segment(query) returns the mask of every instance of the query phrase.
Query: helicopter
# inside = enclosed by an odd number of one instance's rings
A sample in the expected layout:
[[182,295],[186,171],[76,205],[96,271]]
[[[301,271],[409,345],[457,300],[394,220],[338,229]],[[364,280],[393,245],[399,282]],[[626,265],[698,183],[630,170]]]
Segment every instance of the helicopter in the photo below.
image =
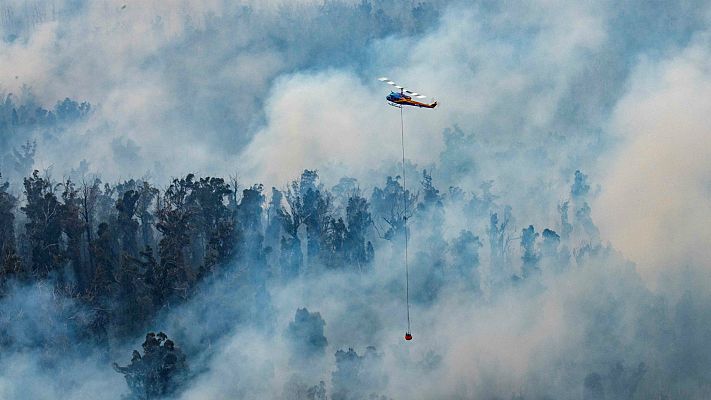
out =
[[435,108],[437,105],[437,100],[430,104],[429,104],[413,100],[413,97],[420,99],[425,98],[426,96],[409,90],[397,84],[393,81],[386,77],[382,77],[377,80],[393,86],[400,90],[399,92],[391,92],[386,98],[391,106],[400,108],[405,105],[423,108]]

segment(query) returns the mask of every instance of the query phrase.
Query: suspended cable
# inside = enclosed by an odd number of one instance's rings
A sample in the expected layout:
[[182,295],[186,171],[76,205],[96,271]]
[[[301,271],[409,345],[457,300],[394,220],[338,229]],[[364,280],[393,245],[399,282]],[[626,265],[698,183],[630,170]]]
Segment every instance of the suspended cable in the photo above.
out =
[[408,235],[407,222],[408,218],[407,211],[407,194],[405,172],[405,157],[404,134],[404,128],[403,109],[400,105],[401,127],[401,137],[402,159],[403,198],[403,208],[404,212],[403,217],[403,224],[405,239],[405,247],[404,258],[406,274],[406,297],[407,319],[407,330],[405,336],[406,340],[411,340],[410,314],[409,295],[409,276],[408,253],[408,242],[409,240]]

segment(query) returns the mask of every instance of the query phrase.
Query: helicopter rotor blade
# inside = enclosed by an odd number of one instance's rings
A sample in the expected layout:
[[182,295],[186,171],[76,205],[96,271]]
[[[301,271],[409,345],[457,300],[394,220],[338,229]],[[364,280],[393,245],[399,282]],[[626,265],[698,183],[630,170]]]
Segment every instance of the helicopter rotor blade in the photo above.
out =
[[393,81],[386,77],[380,77],[382,78],[378,78],[378,80],[387,84],[391,85],[400,89],[404,89],[404,88],[398,85]]
[[405,89],[405,92],[409,94],[413,97],[419,98],[423,98],[428,97],[422,94]]
[[385,83],[395,87],[407,93],[413,97],[422,99],[423,98],[428,97],[419,93],[415,92],[409,90],[404,87],[397,84],[393,81],[386,77],[380,77],[382,78],[378,78],[378,80]]
[[386,77],[380,77],[382,78],[378,78],[378,80],[387,84],[397,87],[399,87],[395,82]]

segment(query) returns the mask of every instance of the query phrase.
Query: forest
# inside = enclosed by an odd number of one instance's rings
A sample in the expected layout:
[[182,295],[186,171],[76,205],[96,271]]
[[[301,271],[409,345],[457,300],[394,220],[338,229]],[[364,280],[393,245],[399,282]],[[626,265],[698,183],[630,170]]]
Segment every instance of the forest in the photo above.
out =
[[[0,215],[2,260],[0,294],[7,297],[20,286],[41,288],[52,298],[58,332],[18,339],[9,325],[14,316],[3,314],[2,344],[6,348],[26,347],[40,350],[44,364],[60,363],[63,356],[84,345],[100,349],[106,362],[118,349],[153,328],[157,317],[203,294],[205,280],[225,279],[250,294],[237,300],[246,304],[202,341],[214,341],[230,332],[230,323],[253,325],[268,332],[278,330],[273,316],[240,314],[243,307],[270,310],[270,291],[299,279],[317,281],[319,274],[371,275],[380,250],[401,254],[405,232],[428,243],[416,252],[416,263],[426,275],[415,280],[413,298],[419,309],[433,306],[445,291],[456,291],[474,304],[480,301],[490,302],[512,290],[534,293],[544,289],[542,276],[565,274],[570,268],[582,268],[592,260],[608,257],[613,250],[601,243],[587,201],[591,188],[586,175],[577,170],[572,178],[568,199],[558,205],[559,221],[555,228],[513,227],[513,208],[501,205],[486,182],[479,193],[466,194],[459,188],[437,189],[430,173],[423,169],[417,188],[404,190],[400,176],[388,177],[369,193],[362,192],[356,179],[344,177],[330,189],[324,187],[316,170],[307,170],[281,190],[273,187],[267,193],[261,184],[242,185],[234,179],[191,175],[173,179],[164,189],[146,180],[132,179],[113,184],[98,179],[56,181],[48,174],[36,170],[22,180],[22,195],[13,194],[6,180],[0,186]],[[188,368],[196,350],[185,353],[162,332],[149,332],[143,344],[144,355],[136,351],[126,368],[114,363],[116,371],[124,374],[134,399],[155,398],[179,394],[197,371]],[[338,399],[387,398],[379,391],[387,386],[379,350],[371,346],[359,355],[352,347],[336,351],[329,393],[321,380],[310,385],[295,376],[284,385],[284,399]],[[282,334],[292,350],[289,366],[308,369],[315,358],[324,357],[328,341],[324,334],[324,321],[319,313],[300,307]],[[646,370],[645,364],[625,365],[612,364],[609,377],[591,371],[582,382],[586,398],[597,399],[607,390],[615,398],[632,398]],[[441,229],[446,209],[458,209],[471,227],[486,227],[482,231],[465,229],[450,240],[444,240]],[[15,152],[18,161],[32,156],[33,143]],[[480,250],[486,245],[490,264],[482,276]],[[573,238],[584,244],[575,248]],[[390,268],[402,268],[396,260]]]

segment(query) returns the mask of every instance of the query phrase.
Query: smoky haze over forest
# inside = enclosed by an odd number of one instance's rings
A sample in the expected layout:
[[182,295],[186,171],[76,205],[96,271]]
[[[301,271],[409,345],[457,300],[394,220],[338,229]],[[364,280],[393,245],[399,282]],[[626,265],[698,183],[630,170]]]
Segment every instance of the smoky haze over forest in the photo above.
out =
[[[223,398],[250,399],[706,399],[711,391],[711,246],[711,124],[711,5],[701,0],[666,4],[644,1],[406,1],[385,0],[321,1],[32,1],[0,0],[0,399],[60,399]],[[405,177],[400,169],[400,112],[385,102],[389,87],[376,80],[384,75],[439,102],[437,109],[404,109]],[[413,340],[406,343],[404,236],[409,236],[410,288]]]

